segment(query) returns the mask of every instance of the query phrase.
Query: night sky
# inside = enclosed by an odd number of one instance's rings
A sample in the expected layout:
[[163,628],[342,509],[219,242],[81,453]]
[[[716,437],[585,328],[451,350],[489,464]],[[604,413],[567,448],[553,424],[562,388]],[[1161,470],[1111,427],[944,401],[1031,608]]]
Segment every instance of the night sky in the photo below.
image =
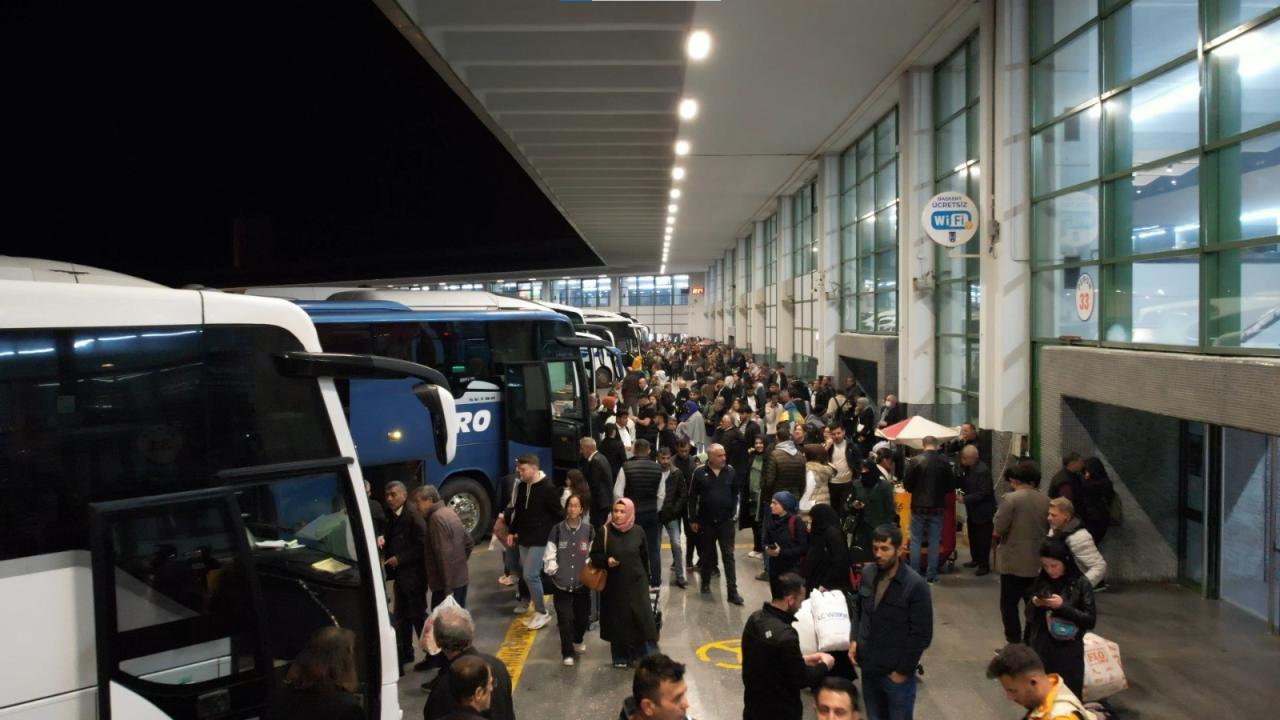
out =
[[171,285],[198,283],[217,286],[303,282],[600,265],[599,260],[492,135],[371,2],[360,0],[261,0],[257,2],[6,2],[0,3],[0,73],[2,254],[72,261],[124,272]]

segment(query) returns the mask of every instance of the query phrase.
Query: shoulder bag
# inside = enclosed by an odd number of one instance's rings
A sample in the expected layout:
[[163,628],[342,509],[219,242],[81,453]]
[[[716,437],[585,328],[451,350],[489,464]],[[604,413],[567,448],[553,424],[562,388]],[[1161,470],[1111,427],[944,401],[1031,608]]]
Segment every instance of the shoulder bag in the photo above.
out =
[[[579,573],[578,579],[581,584],[594,592],[601,592],[605,587],[607,580],[607,570],[595,567],[588,559]],[[603,540],[603,545],[607,558],[607,550],[608,530],[607,523],[601,525],[601,530],[604,535]]]

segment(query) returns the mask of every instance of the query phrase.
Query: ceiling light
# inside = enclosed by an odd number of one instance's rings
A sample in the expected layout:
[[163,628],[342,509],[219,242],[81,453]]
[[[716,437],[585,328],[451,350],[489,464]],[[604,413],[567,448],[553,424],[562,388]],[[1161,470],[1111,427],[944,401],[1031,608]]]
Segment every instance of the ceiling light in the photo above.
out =
[[659,275],[665,274],[665,264],[663,264],[660,269]]
[[698,102],[692,98],[687,98],[680,101],[678,108],[678,113],[681,118],[686,119],[692,119],[697,116],[699,109]]
[[690,144],[684,140],[680,140],[675,143],[674,150],[676,155],[681,156],[689,155],[690,149]]
[[709,33],[704,30],[698,30],[691,33],[687,39],[686,48],[687,53],[690,59],[697,60],[702,60],[709,56],[711,48],[711,38]]
[[675,204],[669,204],[668,207],[668,212],[672,214],[676,213],[678,210],[678,206]]
[[675,221],[675,217],[669,216],[667,218],[667,225],[670,226],[674,225]]
[[674,188],[670,190],[670,197],[673,199],[677,199],[681,197],[681,190]]
[[678,181],[681,180],[685,177],[685,169],[680,166],[675,166],[672,170],[672,178]]

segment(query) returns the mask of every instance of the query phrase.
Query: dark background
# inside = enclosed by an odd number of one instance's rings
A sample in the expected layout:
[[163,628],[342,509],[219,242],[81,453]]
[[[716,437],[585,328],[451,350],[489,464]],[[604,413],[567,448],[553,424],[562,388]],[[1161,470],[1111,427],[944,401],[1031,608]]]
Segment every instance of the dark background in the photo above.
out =
[[601,265],[600,261],[483,124],[444,83],[376,6],[364,0],[272,0],[202,3],[7,1],[0,3],[0,254],[80,262],[169,284],[237,285],[329,281]]

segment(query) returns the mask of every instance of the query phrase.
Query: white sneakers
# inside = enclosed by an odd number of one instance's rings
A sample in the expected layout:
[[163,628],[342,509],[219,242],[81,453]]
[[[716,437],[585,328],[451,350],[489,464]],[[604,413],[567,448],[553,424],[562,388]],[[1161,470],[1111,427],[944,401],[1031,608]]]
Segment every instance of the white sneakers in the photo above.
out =
[[586,651],[586,647],[585,643],[577,643],[579,644],[574,644],[573,648],[575,653],[580,654],[584,654]]
[[562,665],[567,667],[571,667],[575,665],[575,661],[573,657],[565,657],[562,661]]
[[533,630],[539,629],[547,625],[551,620],[551,615],[545,612],[541,613],[537,613],[535,612],[525,623],[526,628]]
[[759,559],[763,557],[762,553],[758,551],[753,550],[747,554],[749,558],[755,559]]

